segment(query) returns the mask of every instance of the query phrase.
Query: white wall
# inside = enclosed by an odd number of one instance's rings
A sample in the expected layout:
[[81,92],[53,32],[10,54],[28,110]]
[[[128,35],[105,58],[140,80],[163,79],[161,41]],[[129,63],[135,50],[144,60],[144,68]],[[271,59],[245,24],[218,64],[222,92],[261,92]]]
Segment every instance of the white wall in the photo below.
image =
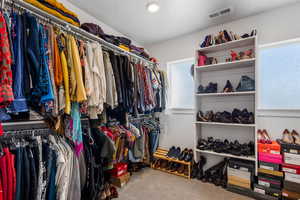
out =
[[65,7],[74,12],[78,15],[79,21],[80,19],[81,24],[86,23],[94,23],[99,25],[105,33],[110,34],[112,34],[118,36],[124,36],[132,40],[133,43],[138,46],[141,46],[141,44],[133,39],[123,34],[106,24],[88,13],[81,9],[76,6],[67,0],[59,0],[59,2],[64,4]]
[[[254,16],[249,17],[221,25],[211,27],[201,31],[183,36],[170,40],[146,46],[147,48],[154,57],[158,58],[162,68],[166,69],[166,63],[172,61],[193,57],[197,48],[207,34],[216,33],[223,29],[231,30],[239,34],[248,33],[254,28],[256,28],[258,32],[258,41],[259,45],[268,43],[300,37],[300,27],[299,23],[300,15],[300,3],[298,3],[290,6],[281,8]],[[194,142],[194,136],[195,128],[192,123],[194,120],[194,114],[168,114],[162,117],[162,123],[164,123],[164,130],[161,138],[160,145],[167,148],[174,145],[193,148]],[[259,128],[267,128],[274,139],[281,137],[281,134],[284,128],[295,129],[300,130],[300,112],[289,112],[261,111],[257,113],[259,117],[257,123]]]

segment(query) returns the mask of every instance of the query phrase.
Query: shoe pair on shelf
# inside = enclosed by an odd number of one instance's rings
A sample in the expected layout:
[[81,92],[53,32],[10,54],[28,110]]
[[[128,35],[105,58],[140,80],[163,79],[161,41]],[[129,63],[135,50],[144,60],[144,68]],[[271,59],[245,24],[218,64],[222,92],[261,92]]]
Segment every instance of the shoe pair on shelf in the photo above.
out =
[[216,58],[212,57],[207,57],[204,53],[200,52],[198,54],[198,66],[209,65],[213,64],[217,64],[218,62],[218,60]]
[[248,50],[239,52],[239,53],[234,52],[236,51],[231,50],[231,54],[230,52],[231,57],[230,58],[226,58],[226,62],[231,62],[239,60],[250,59],[254,57],[253,50],[251,49]]
[[218,84],[217,83],[213,83],[211,82],[207,85],[209,86],[203,87],[201,84],[198,88],[198,93],[217,93]]
[[181,174],[186,174],[184,175],[188,176],[188,166],[186,165],[174,162],[161,159],[156,159],[153,164],[154,168],[157,168],[166,170],[172,172],[177,172]]
[[236,89],[237,92],[255,91],[255,83],[254,79],[251,78],[245,75],[243,76],[242,76]]
[[239,156],[251,156],[255,154],[255,146],[254,142],[251,141],[247,143],[241,144],[236,140],[233,142],[229,142],[226,138],[225,140],[215,139],[212,137],[208,137],[208,139],[207,140],[203,139],[199,139],[197,144],[197,148],[201,150],[208,150],[213,151],[217,153],[225,153],[234,155]]
[[292,131],[291,133],[288,129],[285,129],[283,133],[282,140],[283,142],[291,144],[295,144],[300,145],[300,137],[297,131],[293,130]]
[[197,115],[197,119],[198,121],[209,122],[213,122],[230,123],[249,124],[254,124],[254,115],[252,112],[248,112],[248,110],[247,109],[243,109],[242,111],[238,109],[234,109],[232,112],[232,113],[226,111],[222,112],[218,112],[214,113],[213,111],[207,111],[204,115],[202,111],[199,111]]
[[265,129],[261,130],[259,129],[257,132],[257,139],[259,143],[268,144],[272,144],[272,141],[268,133]]
[[194,150],[190,149],[185,148],[182,152],[180,148],[181,147],[178,147],[172,146],[169,150],[166,156],[170,158],[177,159],[181,161],[189,162],[193,161],[193,151]]

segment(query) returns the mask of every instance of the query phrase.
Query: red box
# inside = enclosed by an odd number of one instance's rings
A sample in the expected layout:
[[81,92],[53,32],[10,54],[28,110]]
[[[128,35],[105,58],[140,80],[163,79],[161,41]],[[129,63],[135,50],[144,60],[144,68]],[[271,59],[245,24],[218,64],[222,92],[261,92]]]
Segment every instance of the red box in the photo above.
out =
[[282,166],[282,171],[296,174],[300,174],[300,167],[299,165],[295,165],[283,163]]
[[110,174],[114,177],[119,177],[127,173],[127,171],[128,165],[125,163],[119,163],[115,164],[113,169],[111,171],[110,169]]
[[272,163],[278,164],[282,164],[282,156],[281,154],[277,154],[263,153],[259,152],[258,159],[260,161]]
[[276,141],[272,141],[272,144],[268,144],[258,143],[258,152],[264,153],[275,154],[281,154],[281,148],[280,143],[279,145]]

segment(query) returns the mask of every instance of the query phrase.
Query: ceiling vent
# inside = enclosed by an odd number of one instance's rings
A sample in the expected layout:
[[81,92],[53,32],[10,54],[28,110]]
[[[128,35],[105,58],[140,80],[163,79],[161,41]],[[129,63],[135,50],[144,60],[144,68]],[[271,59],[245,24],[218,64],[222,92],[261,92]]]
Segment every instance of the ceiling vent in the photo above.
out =
[[232,8],[228,7],[230,8],[225,8],[217,11],[210,14],[209,13],[209,18],[213,19],[214,18],[220,17],[225,15],[229,15],[232,11]]

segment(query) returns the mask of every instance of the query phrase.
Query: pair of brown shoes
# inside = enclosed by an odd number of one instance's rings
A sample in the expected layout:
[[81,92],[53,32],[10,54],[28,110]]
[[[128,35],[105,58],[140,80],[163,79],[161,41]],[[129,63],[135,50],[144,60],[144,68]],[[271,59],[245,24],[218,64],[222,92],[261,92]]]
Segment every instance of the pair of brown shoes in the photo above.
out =
[[300,137],[297,131],[293,130],[292,131],[291,133],[288,129],[285,129],[283,133],[282,140],[283,142],[291,144],[295,144],[300,145]]

